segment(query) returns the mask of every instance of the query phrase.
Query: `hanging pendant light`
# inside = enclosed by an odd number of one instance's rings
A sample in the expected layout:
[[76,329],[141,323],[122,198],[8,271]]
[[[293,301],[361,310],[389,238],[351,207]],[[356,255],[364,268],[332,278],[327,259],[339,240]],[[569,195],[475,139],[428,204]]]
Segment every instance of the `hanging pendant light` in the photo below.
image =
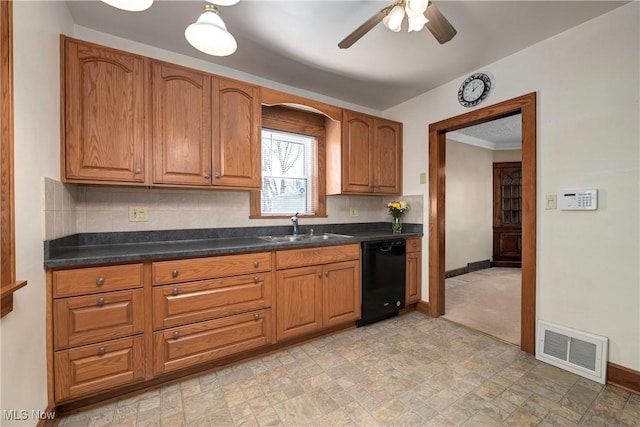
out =
[[383,19],[383,24],[390,30],[395,32],[399,32],[401,28],[403,17],[404,19],[405,11],[401,4],[396,4],[391,10]]
[[154,0],[100,0],[103,2],[113,7],[124,10],[129,11],[142,11],[148,9],[152,4]]
[[222,6],[231,6],[236,4],[241,0],[206,0],[206,1],[215,5]]
[[228,32],[224,23],[220,15],[220,10],[214,4],[208,4],[196,22],[188,26],[185,31],[185,36],[187,40],[192,46],[201,51],[210,55],[219,56],[226,56],[235,52],[237,48],[237,44],[235,38]]

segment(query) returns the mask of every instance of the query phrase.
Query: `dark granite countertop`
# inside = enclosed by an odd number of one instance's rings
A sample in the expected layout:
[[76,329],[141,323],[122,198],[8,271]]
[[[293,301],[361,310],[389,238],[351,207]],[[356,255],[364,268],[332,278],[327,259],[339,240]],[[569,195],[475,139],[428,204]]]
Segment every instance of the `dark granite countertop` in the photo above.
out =
[[300,226],[300,234],[309,234],[312,228],[315,235],[330,233],[345,235],[344,237],[334,236],[328,239],[304,239],[296,241],[275,242],[259,238],[263,236],[279,236],[291,234],[290,226],[229,228],[221,229],[199,229],[133,232],[93,233],[77,234],[44,242],[44,268],[58,268],[152,260],[159,260],[286,249],[306,247],[338,245],[398,237],[422,236],[422,224],[404,224],[403,234],[392,234],[390,223],[321,224]]

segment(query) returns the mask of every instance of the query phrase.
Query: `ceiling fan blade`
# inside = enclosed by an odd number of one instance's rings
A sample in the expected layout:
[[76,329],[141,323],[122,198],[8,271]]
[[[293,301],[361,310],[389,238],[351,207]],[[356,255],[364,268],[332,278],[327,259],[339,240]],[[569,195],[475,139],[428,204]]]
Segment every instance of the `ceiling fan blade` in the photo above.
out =
[[425,25],[429,30],[441,45],[451,40],[457,33],[455,29],[451,24],[441,13],[431,1],[430,1],[425,13],[425,15],[429,21]]
[[350,34],[337,45],[342,49],[345,49],[351,46],[379,23],[381,22],[386,15],[386,9],[383,9],[370,18]]

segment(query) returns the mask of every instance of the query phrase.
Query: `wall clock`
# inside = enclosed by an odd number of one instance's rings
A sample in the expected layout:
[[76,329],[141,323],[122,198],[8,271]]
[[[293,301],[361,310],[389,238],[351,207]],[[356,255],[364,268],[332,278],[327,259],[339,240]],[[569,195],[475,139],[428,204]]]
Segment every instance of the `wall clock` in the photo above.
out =
[[477,105],[487,97],[492,87],[492,80],[487,74],[481,73],[475,73],[464,80],[459,89],[458,94],[458,99],[461,105],[465,107],[472,107]]

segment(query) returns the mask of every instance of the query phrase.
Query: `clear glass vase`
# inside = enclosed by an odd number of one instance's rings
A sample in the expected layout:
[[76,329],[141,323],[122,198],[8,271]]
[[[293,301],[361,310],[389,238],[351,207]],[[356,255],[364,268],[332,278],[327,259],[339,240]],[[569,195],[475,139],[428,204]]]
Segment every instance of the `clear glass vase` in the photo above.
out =
[[398,216],[394,216],[392,222],[392,230],[393,234],[400,234],[402,231],[402,217]]

